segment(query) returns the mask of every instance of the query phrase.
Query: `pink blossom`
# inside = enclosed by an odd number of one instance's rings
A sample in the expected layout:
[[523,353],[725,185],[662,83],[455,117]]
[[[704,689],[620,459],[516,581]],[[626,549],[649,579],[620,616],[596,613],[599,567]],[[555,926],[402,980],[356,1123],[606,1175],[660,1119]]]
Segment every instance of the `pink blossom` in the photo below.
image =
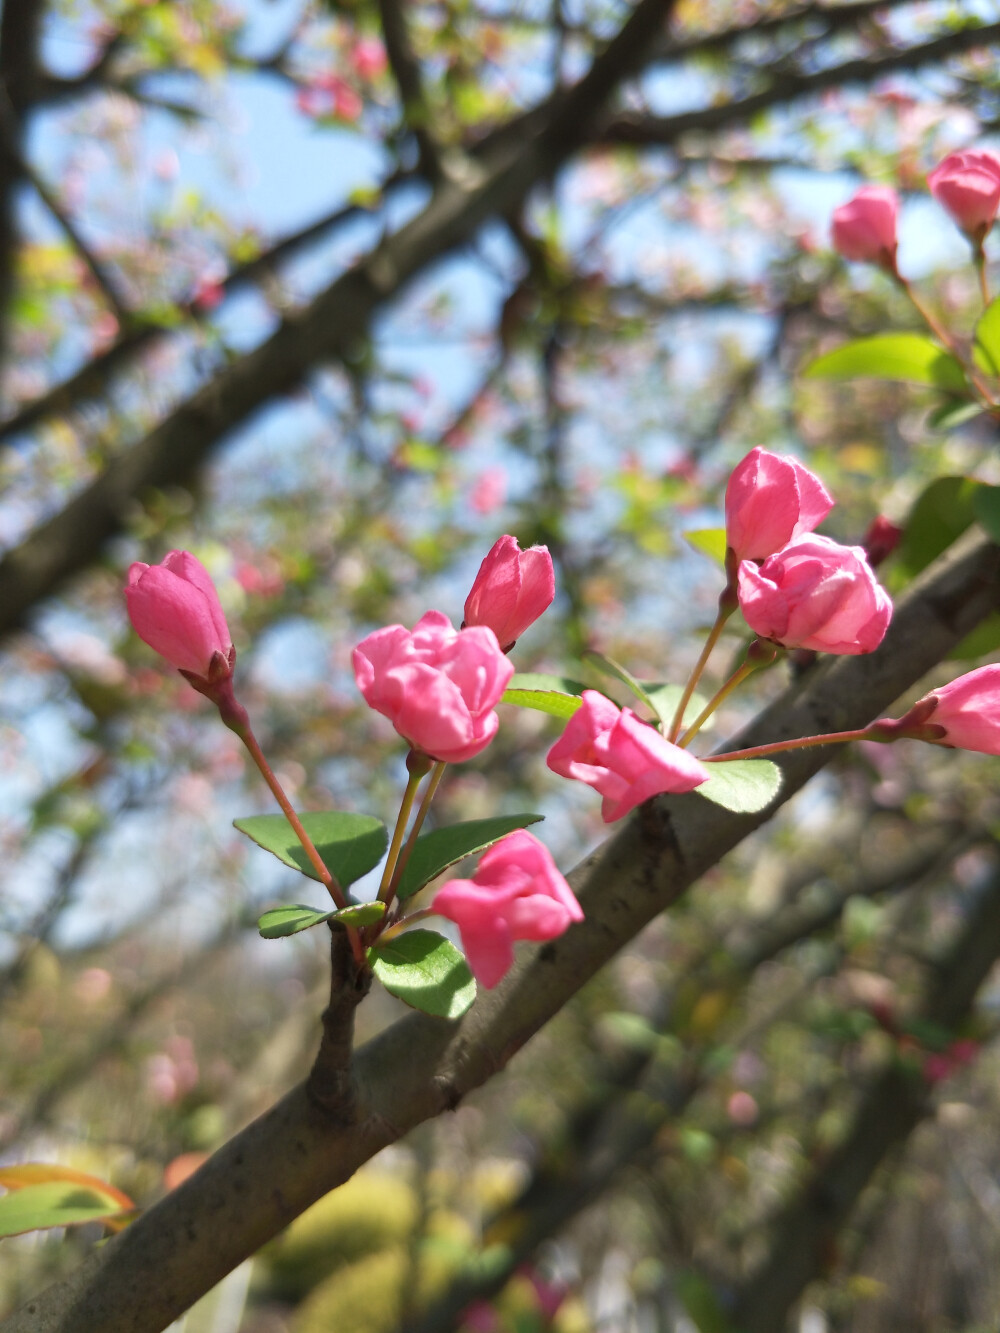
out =
[[943,743],[958,748],[990,754],[1000,754],[1000,665],[994,664],[978,668],[935,690],[917,705],[917,710],[924,702],[935,705],[925,720],[931,724],[944,727]]
[[495,634],[500,644],[506,651],[548,607],[554,598],[555,588],[553,564],[547,546],[535,546],[522,551],[513,535],[504,535],[493,546],[482,562],[464,608],[465,624],[469,626],[488,626]]
[[791,456],[776,455],[758,447],[750,452],[734,470],[728,482],[725,501],[727,544],[734,552],[737,559],[764,559],[798,536],[812,531],[826,516],[835,503],[818,477]]
[[676,746],[626,708],[622,709],[597,691],[589,690],[583,692],[583,703],[569,721],[564,732],[547,756],[548,767],[562,776],[577,779],[595,788],[603,796],[602,815],[605,822],[615,821],[652,796],[665,792],[679,793],[692,790],[710,777],[707,768],[685,750]]
[[216,654],[231,664],[233,649],[231,635],[212,579],[200,561],[189,552],[175,550],[168,553],[160,564],[152,566],[136,561],[130,568],[125,593],[128,615],[139,637],[175,667],[199,677],[207,677],[221,666]]
[[927,176],[929,188],[934,197],[946,210],[960,229],[979,242],[985,237],[995,220],[1000,202],[1000,158],[989,150],[955,152],[949,155]]
[[492,629],[481,626],[456,631],[443,613],[429,610],[410,632],[398,624],[373,632],[354,649],[352,659],[356,682],[368,705],[387,717],[411,746],[438,760],[461,762],[479,753],[494,737],[500,722],[494,709],[514,670],[501,651]]
[[488,515],[503,504],[506,493],[506,474],[502,468],[491,468],[483,472],[474,485],[471,492],[469,502],[472,508],[481,515]]
[[561,935],[572,922],[584,919],[582,909],[546,847],[530,833],[520,829],[505,837],[484,853],[471,880],[452,880],[441,889],[434,900],[433,911],[457,923],[469,965],[477,980],[486,988],[493,988],[513,965],[513,940],[547,941]]
[[387,68],[387,57],[384,45],[377,37],[366,36],[359,39],[351,52],[351,62],[354,72],[361,78],[372,80],[381,76]]
[[835,249],[848,260],[878,263],[894,270],[897,245],[896,230],[899,203],[895,193],[891,188],[880,186],[865,186],[860,189],[850,201],[834,210],[832,221],[832,239]]
[[873,570],[892,554],[898,545],[903,535],[903,529],[881,514],[874,518],[861,542]]
[[892,601],[873,575],[862,547],[845,547],[831,539],[813,534],[794,541],[768,558],[759,568],[753,561],[742,561],[738,573],[738,592],[740,607],[749,627],[759,636],[789,647],[840,654],[859,654],[873,651],[884,637],[892,612]]

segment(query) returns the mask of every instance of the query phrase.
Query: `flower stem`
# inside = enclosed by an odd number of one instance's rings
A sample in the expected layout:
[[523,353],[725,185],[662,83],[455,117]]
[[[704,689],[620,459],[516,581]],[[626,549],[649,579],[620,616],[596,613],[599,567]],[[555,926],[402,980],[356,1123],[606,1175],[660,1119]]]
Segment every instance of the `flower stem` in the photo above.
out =
[[[959,361],[984,404],[995,411],[998,405],[989,386],[985,383],[973,363],[962,355],[961,351],[950,334],[917,295],[908,280],[897,272],[893,274],[897,282],[933,334],[955,359]],[[981,287],[986,292],[984,265],[980,270]]]
[[377,898],[388,905],[392,899],[394,888],[393,882],[394,873],[402,844],[403,838],[419,785],[425,773],[410,771],[402,799],[378,893]]
[[974,262],[977,272],[984,309],[990,304],[990,296],[986,264],[986,259],[982,243],[981,241],[976,249]]
[[702,762],[723,762],[735,760],[758,758],[787,751],[816,747],[831,744],[865,740],[886,740],[886,737],[874,734],[880,724],[876,723],[866,728],[769,743],[740,750],[702,757]]
[[727,621],[735,609],[735,605],[729,605],[720,597],[719,611],[699,657],[689,678],[676,708],[667,737],[671,742],[675,742],[682,729],[685,712],[699,680],[718,641]]
[[390,897],[394,895],[407,865],[427,814],[432,800],[441,781],[446,765],[446,761],[437,761],[432,771],[429,782],[424,792],[408,837],[398,857],[389,886]]
[[394,922],[383,931],[378,938],[380,945],[395,937],[415,922],[426,918],[434,914],[433,907],[425,907],[417,910]]
[[748,647],[746,660],[723,685],[709,701],[691,726],[677,743],[682,748],[687,748],[700,729],[726,698],[757,669],[772,662],[777,654],[777,646],[755,638]]

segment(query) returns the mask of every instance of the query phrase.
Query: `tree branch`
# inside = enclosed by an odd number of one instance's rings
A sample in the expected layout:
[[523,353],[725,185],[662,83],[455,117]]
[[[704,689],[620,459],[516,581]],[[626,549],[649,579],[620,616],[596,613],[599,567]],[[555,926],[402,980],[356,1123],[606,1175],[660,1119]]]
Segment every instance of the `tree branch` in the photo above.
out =
[[442,165],[439,147],[430,130],[430,113],[425,93],[421,68],[410,39],[404,0],[379,0],[378,6],[383,38],[390,67],[397,85],[402,106],[402,119],[413,135],[419,151],[419,169],[430,181],[437,181],[441,177]]
[[[650,801],[594,852],[570,875],[587,917],[557,941],[524,951],[517,967],[457,1024],[417,1014],[400,1021],[361,1048],[355,1059],[356,1114],[351,1124],[332,1124],[301,1085],[217,1152],[198,1172],[62,1281],[55,1284],[0,1325],[9,1333],[156,1333],[324,1193],[347,1179],[365,1160],[421,1122],[455,1107],[467,1093],[493,1076],[621,948],[744,837],[762,824],[830,759],[828,751],[818,747],[781,756],[784,786],[774,806],[754,816],[735,816],[693,794]],[[868,724],[941,659],[952,646],[1000,602],[1000,548],[970,533],[923,573],[900,603],[882,647],[872,655],[831,659],[803,674],[735,742],[739,747]]]

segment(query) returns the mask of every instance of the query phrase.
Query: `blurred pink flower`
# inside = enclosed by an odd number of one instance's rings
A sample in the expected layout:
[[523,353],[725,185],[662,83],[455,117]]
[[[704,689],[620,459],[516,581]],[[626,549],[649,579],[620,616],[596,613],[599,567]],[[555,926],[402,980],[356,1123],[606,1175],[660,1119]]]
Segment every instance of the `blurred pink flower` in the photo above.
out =
[[532,623],[539,618],[552,602],[555,591],[553,562],[546,546],[535,546],[522,551],[513,535],[504,535],[494,545],[483,560],[464,607],[465,625],[470,626],[486,626],[492,630],[502,648],[507,651]]
[[502,468],[492,468],[485,471],[477,480],[470,494],[470,505],[478,514],[485,515],[491,513],[503,504],[506,494],[506,474]]
[[927,176],[928,186],[936,200],[944,207],[958,227],[976,241],[981,242],[992,226],[1000,206],[1000,158],[994,153],[987,150],[955,152],[949,155]]
[[776,455],[758,447],[750,452],[734,470],[729,479],[725,500],[727,544],[734,552],[737,559],[763,559],[804,533],[812,531],[828,514],[834,502],[819,478],[791,456]]
[[359,39],[354,46],[350,58],[353,71],[361,78],[372,80],[378,78],[385,72],[388,62],[384,45],[377,37],[367,36]]
[[490,743],[500,723],[494,708],[514,672],[490,628],[477,627],[455,630],[443,612],[427,611],[411,632],[398,624],[373,632],[354,649],[352,660],[356,682],[368,705],[388,718],[411,746],[438,760],[457,763],[475,756]]
[[485,852],[471,880],[452,880],[437,893],[432,910],[458,924],[469,966],[477,980],[486,988],[494,988],[513,964],[513,940],[547,941],[561,935],[572,922],[584,919],[581,907],[545,845],[525,830],[514,831]]
[[883,639],[892,614],[892,601],[873,576],[862,547],[846,547],[826,537],[813,535],[796,540],[771,556],[760,566],[744,559],[738,570],[738,597],[743,616],[755,634],[786,646],[839,654],[860,654],[873,651]]
[[605,822],[613,822],[657,793],[690,791],[709,778],[709,771],[691,754],[668,741],[659,732],[636,717],[628,708],[622,709],[597,691],[585,690],[581,708],[570,718],[563,735],[550,750],[546,764],[555,773],[590,784],[603,796],[602,815]]
[[896,193],[891,188],[880,186],[866,186],[861,188],[849,202],[835,209],[832,216],[832,238],[835,249],[848,260],[878,263],[894,270],[897,245],[896,230],[899,204]]

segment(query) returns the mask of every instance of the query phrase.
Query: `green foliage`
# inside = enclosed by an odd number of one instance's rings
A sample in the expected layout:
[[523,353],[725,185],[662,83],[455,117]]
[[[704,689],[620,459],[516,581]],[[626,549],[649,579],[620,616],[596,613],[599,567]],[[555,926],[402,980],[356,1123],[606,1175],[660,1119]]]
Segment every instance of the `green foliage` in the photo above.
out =
[[[325,864],[344,889],[376,866],[386,850],[388,837],[384,823],[372,816],[336,811],[301,813],[299,818]],[[282,814],[255,816],[234,820],[235,827],[287,865],[298,870],[315,880],[320,879],[291,826]]]
[[107,1218],[127,1212],[119,1202],[95,1188],[72,1181],[49,1181],[10,1191],[0,1198],[0,1238],[37,1230],[70,1226]]
[[774,800],[781,788],[782,774],[777,765],[766,759],[747,759],[707,764],[712,776],[694,790],[697,794],[735,813],[752,814],[763,810]]
[[288,905],[269,910],[260,917],[257,924],[260,935],[265,938],[285,937],[325,922],[335,922],[341,925],[359,928],[376,922],[385,914],[386,906],[384,902],[374,901],[325,912],[303,905]]
[[961,363],[928,336],[911,333],[893,333],[854,340],[812,361],[804,372],[806,378],[844,379],[879,378],[935,387],[960,396],[969,394],[967,380]]
[[451,942],[433,931],[416,928],[370,949],[369,957],[373,970],[387,991],[412,1007],[441,1018],[456,1019],[467,1011],[476,998],[476,984],[462,955]]
[[726,528],[722,528],[698,529],[687,530],[682,533],[683,538],[696,550],[708,556],[724,567],[727,547]]
[[397,897],[402,900],[410,897],[451,866],[468,856],[486,849],[511,832],[524,828],[541,821],[544,816],[533,814],[520,814],[465,822],[437,829],[424,835],[417,840],[397,888]]
[[500,702],[533,709],[564,719],[571,717],[581,705],[580,695],[586,687],[567,678],[534,673],[515,673],[501,698]]

